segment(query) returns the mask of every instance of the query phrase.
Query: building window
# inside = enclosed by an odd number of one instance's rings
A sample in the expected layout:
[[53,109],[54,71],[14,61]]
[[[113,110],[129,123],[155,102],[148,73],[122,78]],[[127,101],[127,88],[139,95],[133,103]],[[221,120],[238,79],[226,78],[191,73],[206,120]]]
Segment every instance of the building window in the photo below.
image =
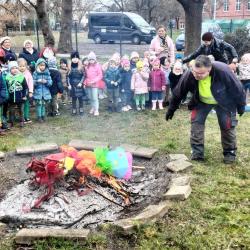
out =
[[224,0],[223,5],[223,9],[225,12],[229,11],[229,5],[228,0]]
[[184,22],[180,22],[180,28],[181,30],[185,29],[185,23]]
[[247,5],[247,10],[250,10],[250,0],[248,0]]
[[240,11],[241,7],[241,0],[236,0],[236,11]]

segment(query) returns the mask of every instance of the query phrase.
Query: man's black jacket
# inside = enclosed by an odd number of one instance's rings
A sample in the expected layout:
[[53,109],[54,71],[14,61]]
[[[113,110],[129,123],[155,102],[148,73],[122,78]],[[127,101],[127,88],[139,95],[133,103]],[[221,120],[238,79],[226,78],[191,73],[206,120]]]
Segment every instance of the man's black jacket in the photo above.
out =
[[[214,38],[212,42],[208,47],[203,44],[195,51],[191,54],[183,59],[183,63],[186,63],[196,58],[200,55],[213,55],[215,59],[215,61],[218,61],[223,62],[227,64],[229,63],[229,59],[238,58],[238,55],[234,47],[231,45],[222,40],[215,38]],[[229,53],[229,57],[228,59],[228,55]]]
[[[234,74],[229,68],[226,64],[219,62],[215,62],[212,64],[212,68],[210,72],[211,80],[211,91],[213,96],[219,105],[227,111],[230,112],[235,112],[236,110],[239,112],[244,110],[246,103],[246,97],[245,92],[241,83]],[[179,106],[182,99],[186,97],[187,93],[190,91],[193,95],[191,100],[188,105],[189,109],[192,110],[200,102],[199,98],[198,81],[194,77],[191,71],[187,70],[182,76],[174,90],[173,95],[170,102],[169,110],[175,111]]]

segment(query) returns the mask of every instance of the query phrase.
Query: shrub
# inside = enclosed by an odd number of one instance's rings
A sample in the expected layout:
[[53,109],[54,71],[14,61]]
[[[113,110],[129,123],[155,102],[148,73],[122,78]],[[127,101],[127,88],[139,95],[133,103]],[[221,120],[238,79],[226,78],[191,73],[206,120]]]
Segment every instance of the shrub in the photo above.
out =
[[224,40],[233,46],[236,50],[240,58],[244,53],[249,53],[250,51],[250,30],[246,28],[240,28],[235,31],[236,32],[231,33],[227,33],[224,38]]

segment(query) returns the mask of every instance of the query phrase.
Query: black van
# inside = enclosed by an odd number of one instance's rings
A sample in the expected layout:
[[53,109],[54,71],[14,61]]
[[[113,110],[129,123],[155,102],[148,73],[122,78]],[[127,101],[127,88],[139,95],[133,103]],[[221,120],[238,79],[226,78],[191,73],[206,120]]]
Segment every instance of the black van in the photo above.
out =
[[149,25],[141,16],[134,13],[124,12],[90,12],[88,19],[88,28],[89,26],[88,37],[89,39],[93,39],[96,43],[101,43],[104,41],[131,41],[135,44],[139,44],[143,41],[149,44],[153,38],[156,34],[155,28]]

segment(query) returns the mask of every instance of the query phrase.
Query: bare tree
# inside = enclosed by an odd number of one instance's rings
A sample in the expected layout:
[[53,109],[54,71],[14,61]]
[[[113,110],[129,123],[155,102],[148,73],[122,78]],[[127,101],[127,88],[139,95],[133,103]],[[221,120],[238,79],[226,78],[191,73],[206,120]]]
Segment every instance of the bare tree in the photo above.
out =
[[95,1],[83,0],[73,0],[73,14],[76,18],[78,20],[78,24],[80,25],[83,18],[89,11],[93,9],[95,5]]
[[60,39],[59,37],[58,51],[63,52],[68,52],[72,51],[72,35],[71,37],[72,29],[73,9],[72,4],[72,0],[63,0],[62,3],[62,7],[61,24]]
[[55,44],[55,40],[54,36],[50,27],[48,15],[48,9],[46,4],[46,0],[35,0],[37,1],[26,0],[30,5],[31,6],[35,9],[37,16],[42,32],[44,39],[45,46],[48,45],[54,46]]
[[203,8],[203,12],[207,14],[210,19],[213,19],[214,15],[215,12],[223,6],[224,2],[223,0],[215,0],[217,1],[211,0],[206,0],[204,5]]
[[183,8],[185,12],[185,38],[186,42],[185,46],[186,46],[185,54],[189,54],[195,50],[200,44],[201,29],[202,21],[202,13],[203,7],[205,0],[177,0],[183,7]]

